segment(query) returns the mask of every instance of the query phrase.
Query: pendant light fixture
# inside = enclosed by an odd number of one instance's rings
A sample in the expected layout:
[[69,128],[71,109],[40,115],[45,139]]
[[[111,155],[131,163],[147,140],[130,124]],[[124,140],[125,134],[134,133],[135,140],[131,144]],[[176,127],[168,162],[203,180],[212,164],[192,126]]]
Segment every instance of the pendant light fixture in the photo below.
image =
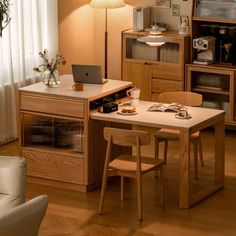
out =
[[143,37],[138,38],[137,40],[140,42],[146,43],[147,45],[152,46],[161,46],[165,44],[164,39],[163,41],[163,36],[161,32],[162,31],[150,31],[148,35]]
[[145,43],[150,46],[161,46],[165,44],[165,40],[164,42],[162,32],[166,30],[165,29],[157,25],[157,8],[155,5],[155,21],[153,25],[152,24],[150,31],[149,29],[149,34],[147,36],[141,37],[137,39],[140,43],[141,42]]

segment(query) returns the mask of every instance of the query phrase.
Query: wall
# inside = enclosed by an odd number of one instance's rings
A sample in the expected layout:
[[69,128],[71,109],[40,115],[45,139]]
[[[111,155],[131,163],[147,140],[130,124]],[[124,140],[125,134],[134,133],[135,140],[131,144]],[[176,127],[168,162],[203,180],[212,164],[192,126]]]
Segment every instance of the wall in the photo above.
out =
[[[88,4],[90,0],[58,0],[59,6],[59,52],[65,56],[67,60],[67,64],[65,67],[61,67],[61,74],[67,73],[71,73],[71,63],[92,64],[97,64],[104,65],[104,48],[105,14],[105,9],[93,9]],[[154,0],[126,0],[127,5],[125,7],[117,9],[108,9],[108,78],[116,79],[120,79],[121,75],[121,31],[125,29],[132,28],[132,13],[133,7],[142,6],[152,6],[152,14],[154,17]],[[178,30],[179,17],[175,16],[172,16],[172,9],[157,8],[157,18],[158,22],[163,22],[167,24],[169,29]],[[171,3],[180,5],[180,15],[188,15],[190,18],[192,4],[192,0],[188,0],[187,2],[180,0],[172,0]]]
[[88,6],[87,1],[75,0],[59,0],[58,12],[59,18],[59,52],[65,57],[67,62],[66,66],[60,68],[61,74],[67,73],[71,73],[71,64],[75,63],[79,63],[83,64],[90,63],[90,64],[94,63],[94,56],[95,46],[94,42],[95,30],[94,11]]

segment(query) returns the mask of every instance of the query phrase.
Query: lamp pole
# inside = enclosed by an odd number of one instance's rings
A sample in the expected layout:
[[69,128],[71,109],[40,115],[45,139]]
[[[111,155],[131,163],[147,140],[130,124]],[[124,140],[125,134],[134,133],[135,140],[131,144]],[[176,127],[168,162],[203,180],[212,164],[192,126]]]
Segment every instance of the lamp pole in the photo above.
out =
[[108,55],[108,48],[107,50],[108,44],[108,38],[107,23],[107,8],[105,8],[105,44],[104,46],[105,50],[104,61],[105,59],[104,64],[104,78],[107,79],[107,75],[108,71],[107,72],[108,65],[107,67]]
[[104,77],[107,78],[108,70],[108,38],[107,21],[107,9],[113,9],[123,7],[125,6],[125,4],[123,0],[91,0],[90,2],[90,6],[96,8],[101,8],[105,9],[105,43],[104,48],[105,46],[104,65]]

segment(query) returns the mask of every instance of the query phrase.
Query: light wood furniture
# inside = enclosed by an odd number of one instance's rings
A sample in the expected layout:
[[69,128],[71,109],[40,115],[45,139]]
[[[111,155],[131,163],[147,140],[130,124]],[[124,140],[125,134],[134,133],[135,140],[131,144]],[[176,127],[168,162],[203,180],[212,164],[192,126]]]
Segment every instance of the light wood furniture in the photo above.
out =
[[122,32],[122,80],[128,81],[132,81],[135,86],[141,89],[140,99],[151,101],[158,101],[158,97],[159,93],[167,91],[175,91],[184,90],[185,84],[185,64],[189,62],[189,36],[179,35],[178,32],[172,31],[163,32],[163,39],[166,43],[160,47],[151,47],[144,43],[138,42],[137,39],[148,34],[147,32],[134,32],[131,30],[126,30]]
[[[137,215],[136,202],[129,198],[125,203],[119,201],[120,181],[116,178],[110,179],[105,203],[106,211],[102,217],[96,214],[98,207],[98,201],[100,194],[99,190],[89,194],[72,191],[66,191],[62,189],[57,189],[47,186],[40,186],[28,183],[26,191],[26,198],[29,199],[46,192],[50,197],[49,206],[40,231],[40,235],[59,235],[85,235],[89,236],[100,235],[114,235],[118,236],[147,234],[147,226],[148,228],[148,233],[155,235],[159,232],[165,232],[165,236],[196,235],[202,234],[205,236],[211,236],[234,235],[236,228],[235,222],[236,190],[235,186],[236,170],[235,156],[236,148],[235,144],[236,136],[236,132],[226,129],[225,138],[225,155],[227,159],[225,167],[225,186],[223,190],[206,199],[202,203],[198,204],[192,209],[186,211],[177,208],[178,201],[179,173],[179,169],[178,160],[174,158],[168,160],[169,165],[165,169],[167,181],[165,186],[166,208],[162,209],[159,205],[160,200],[155,200],[155,196],[159,195],[159,186],[156,181],[151,172],[143,177],[144,202],[145,206],[144,213],[144,220],[143,224],[137,224],[136,215]],[[205,153],[204,158],[206,166],[212,161],[212,145],[214,142],[214,133],[212,129],[208,129],[202,132],[202,140],[204,144],[204,148],[210,151]],[[18,155],[18,140],[0,147],[0,155]],[[136,191],[136,183],[130,179],[126,191],[126,196],[133,196]],[[209,168],[201,168],[201,178],[196,182],[205,182],[213,176],[209,174]],[[171,151],[175,157],[179,150],[177,143],[170,143]],[[151,151],[149,147],[145,148],[145,155],[149,155]],[[214,223],[218,227],[208,227]]]
[[202,66],[195,64],[188,64],[186,68],[187,88],[186,86],[187,91],[197,92],[203,95],[203,106],[206,107],[220,109],[224,109],[226,113],[225,114],[225,120],[226,124],[232,125],[236,125],[236,108],[235,104],[236,96],[235,90],[236,92],[236,68],[228,67],[224,68],[220,65],[216,64],[212,64],[207,66]]
[[[114,128],[104,127],[104,138],[108,141],[104,169],[102,185],[99,207],[99,214],[103,213],[104,198],[106,189],[107,181],[109,174],[121,176],[121,200],[124,200],[124,183],[125,177],[135,178],[137,182],[137,197],[138,213],[139,221],[142,221],[143,217],[142,196],[142,175],[143,175],[150,171],[156,170],[160,169],[160,181],[161,203],[163,206],[164,202],[164,162],[160,159],[141,156],[141,146],[150,144],[150,136],[148,132],[141,131],[120,129]],[[113,160],[111,159],[112,147],[114,145],[133,147],[137,148],[136,149],[136,155],[125,154],[116,156]]]
[[[186,68],[186,77],[187,83],[186,90],[203,94],[203,106],[211,108],[223,109],[226,111],[225,122],[229,125],[236,125],[235,87],[236,63],[236,28],[235,3],[229,0],[220,1],[208,0],[201,1],[194,0],[193,5],[191,31],[191,41],[195,38],[208,36],[216,38],[215,45],[215,62],[209,65],[189,64]],[[198,51],[191,46],[190,50],[192,62],[196,59]],[[226,48],[230,45],[230,49]]]
[[99,185],[101,181],[103,169],[104,153],[97,151],[105,144],[100,133],[103,127],[97,127],[92,125],[90,121],[90,115],[98,109],[103,103],[103,99],[110,99],[119,100],[126,99],[126,90],[130,88],[133,83],[124,81],[110,80],[103,85],[85,84],[83,91],[75,91],[72,89],[73,81],[72,75],[66,75],[61,77],[61,83],[59,87],[55,88],[47,88],[42,82],[21,88],[19,91],[19,102],[21,130],[21,138],[20,142],[21,148],[21,155],[27,159],[27,171],[28,181],[36,183],[82,191],[88,191]]
[[[202,95],[200,94],[190,92],[182,91],[178,91],[174,92],[170,92],[162,93],[159,96],[159,102],[164,103],[178,103],[187,106],[201,106],[202,104]],[[164,142],[164,153],[163,157],[165,164],[167,160],[168,139],[169,140],[179,140],[180,136],[180,132],[177,130],[162,128],[157,131],[154,136],[155,138],[155,142],[157,146],[156,151],[157,151],[156,156],[159,157],[159,144],[160,142]],[[200,133],[199,131],[198,131],[190,135],[190,140],[193,145],[194,155],[194,167],[195,179],[199,178],[198,177],[198,152],[199,150],[199,155],[202,167],[203,166],[204,166],[202,149],[202,145]]]
[[[182,208],[188,208],[219,190],[223,188],[224,184],[224,111],[220,110],[195,107],[188,107],[188,110],[192,117],[191,119],[183,120],[176,119],[173,113],[161,112],[148,112],[147,109],[155,103],[149,102],[141,101],[140,105],[136,109],[138,114],[131,116],[126,116],[115,113],[108,114],[96,113],[92,114],[91,117],[94,121],[101,122],[108,121],[116,123],[136,125],[153,127],[154,128],[166,128],[180,131],[180,156],[179,161],[180,165],[179,188],[179,206]],[[212,125],[215,129],[215,167],[214,182],[204,187],[196,193],[191,193],[190,176],[190,136],[194,133],[203,129]]]

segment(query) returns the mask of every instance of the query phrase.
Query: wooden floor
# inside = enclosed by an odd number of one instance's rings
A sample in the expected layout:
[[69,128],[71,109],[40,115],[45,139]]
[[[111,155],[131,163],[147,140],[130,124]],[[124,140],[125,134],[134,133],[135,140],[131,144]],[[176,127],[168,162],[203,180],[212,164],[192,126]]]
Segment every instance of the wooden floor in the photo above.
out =
[[[123,203],[119,199],[119,179],[113,178],[109,180],[108,189],[105,201],[104,216],[97,215],[97,211],[99,196],[99,190],[87,193],[80,193],[72,191],[68,191],[36,185],[28,184],[26,195],[29,199],[41,194],[48,194],[49,198],[49,206],[40,231],[40,236],[51,236],[55,235],[60,236],[129,236],[133,235],[138,236],[149,236],[153,235],[164,236],[217,236],[236,235],[236,131],[226,131],[225,188],[217,193],[188,210],[179,209],[178,204],[178,144],[173,142],[170,146],[168,161],[166,167],[166,206],[161,208],[160,203],[158,180],[154,178],[152,172],[143,178],[144,188],[143,194],[144,218],[143,222],[138,222],[137,217],[135,191],[135,184],[132,180],[128,180],[126,186],[126,199]],[[213,143],[213,135],[211,130],[208,130],[203,133],[203,142],[205,166],[199,168],[199,172],[200,179],[196,181],[192,178],[193,192],[200,186],[212,180],[213,166],[213,157],[212,153]],[[0,147],[0,155],[18,155],[18,147],[15,143]],[[145,152],[149,152],[149,147]]]

